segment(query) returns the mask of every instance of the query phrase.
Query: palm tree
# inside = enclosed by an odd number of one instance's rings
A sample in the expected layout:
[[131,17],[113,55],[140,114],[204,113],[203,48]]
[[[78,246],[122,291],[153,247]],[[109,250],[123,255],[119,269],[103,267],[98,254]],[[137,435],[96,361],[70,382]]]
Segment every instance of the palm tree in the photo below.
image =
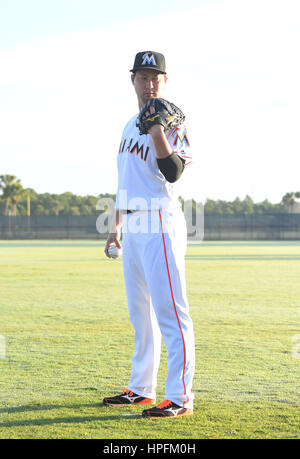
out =
[[282,199],[282,203],[287,210],[287,211],[292,213],[294,209],[294,207],[297,203],[300,196],[300,192],[289,192],[284,195]]
[[11,198],[13,205],[13,211],[12,215],[15,216],[17,215],[17,203],[21,200],[27,196],[27,191],[24,189],[23,188],[20,182],[19,181],[12,185],[12,198]]
[[5,207],[4,215],[8,216],[9,208],[9,204],[11,200],[13,203],[14,208],[13,211],[16,216],[16,204],[21,197],[20,195],[23,190],[20,180],[13,175],[5,175],[0,175],[0,188],[2,191],[2,195],[6,202]]

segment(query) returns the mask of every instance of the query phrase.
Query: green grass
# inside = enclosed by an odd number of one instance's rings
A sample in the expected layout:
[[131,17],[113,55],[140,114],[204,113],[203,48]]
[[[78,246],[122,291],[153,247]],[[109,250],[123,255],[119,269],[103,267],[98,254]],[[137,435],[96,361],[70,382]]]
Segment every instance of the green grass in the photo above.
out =
[[[104,396],[117,393],[128,384],[133,348],[133,330],[128,317],[121,261],[105,259],[103,251],[103,243],[94,241],[0,241],[0,335],[5,338],[6,354],[0,358],[0,438],[43,438],[160,439],[245,438],[299,438],[300,354],[293,352],[293,336],[300,334],[300,242],[214,242],[189,245],[186,258],[187,279],[191,313],[195,326],[197,364],[194,382],[195,416],[171,420],[143,419],[140,407],[111,408],[100,405]],[[159,372],[158,401],[163,400],[166,372],[166,353],[164,348]]]

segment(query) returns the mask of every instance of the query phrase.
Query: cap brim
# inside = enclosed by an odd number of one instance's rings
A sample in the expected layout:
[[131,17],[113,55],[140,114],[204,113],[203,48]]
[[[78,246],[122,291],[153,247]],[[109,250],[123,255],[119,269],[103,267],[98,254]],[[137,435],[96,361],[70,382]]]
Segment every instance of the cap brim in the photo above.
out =
[[140,66],[142,67],[138,67],[130,70],[130,72],[135,72],[139,70],[153,70],[158,72],[159,73],[165,74],[168,72],[162,71],[162,70],[150,67]]

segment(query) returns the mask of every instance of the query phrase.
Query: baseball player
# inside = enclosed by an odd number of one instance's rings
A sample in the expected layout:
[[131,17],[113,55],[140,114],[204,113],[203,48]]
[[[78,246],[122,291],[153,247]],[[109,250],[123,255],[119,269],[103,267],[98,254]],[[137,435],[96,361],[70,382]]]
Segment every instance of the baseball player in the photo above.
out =
[[192,384],[195,362],[193,323],[189,314],[189,306],[186,293],[185,268],[185,256],[187,235],[185,219],[178,198],[178,184],[182,175],[191,162],[188,130],[180,109],[163,99],[167,77],[164,55],[151,51],[137,52],[132,70],[131,81],[136,93],[140,112],[128,121],[124,129],[118,154],[118,185],[115,217],[105,247],[106,256],[110,257],[110,248],[114,245],[123,250],[123,266],[129,316],[134,329],[135,350],[132,359],[132,367],[128,388],[118,395],[104,398],[103,403],[108,406],[116,406],[134,404],[155,404],[156,398],[157,375],[159,366],[162,338],[167,349],[168,372],[165,384],[165,399],[156,406],[147,408],[141,413],[145,417],[175,417],[193,414],[193,401]]

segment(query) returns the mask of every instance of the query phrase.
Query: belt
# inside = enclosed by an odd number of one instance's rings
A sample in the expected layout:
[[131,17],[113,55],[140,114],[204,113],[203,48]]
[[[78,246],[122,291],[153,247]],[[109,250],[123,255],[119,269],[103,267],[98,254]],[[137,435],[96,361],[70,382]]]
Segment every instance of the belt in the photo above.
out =
[[157,209],[133,209],[135,210],[127,209],[122,209],[121,212],[123,214],[129,214],[137,212],[151,212],[159,210]]

